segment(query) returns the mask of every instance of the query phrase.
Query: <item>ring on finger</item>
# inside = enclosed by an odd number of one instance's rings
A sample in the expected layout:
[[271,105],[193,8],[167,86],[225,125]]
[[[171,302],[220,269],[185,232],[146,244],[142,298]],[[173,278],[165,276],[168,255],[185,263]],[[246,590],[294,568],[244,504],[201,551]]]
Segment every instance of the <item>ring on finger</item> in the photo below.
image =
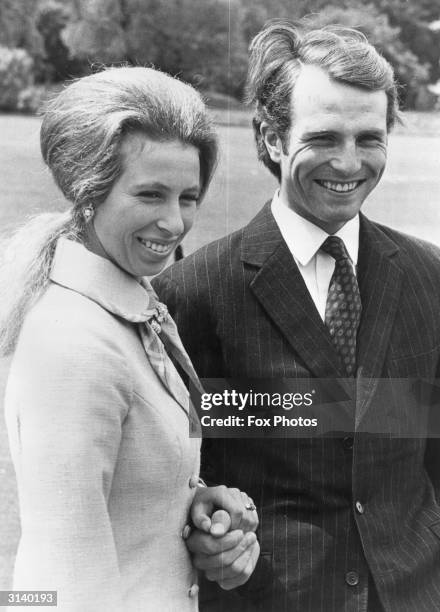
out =
[[256,509],[256,507],[252,500],[249,500],[245,505],[246,510],[253,511],[257,510]]

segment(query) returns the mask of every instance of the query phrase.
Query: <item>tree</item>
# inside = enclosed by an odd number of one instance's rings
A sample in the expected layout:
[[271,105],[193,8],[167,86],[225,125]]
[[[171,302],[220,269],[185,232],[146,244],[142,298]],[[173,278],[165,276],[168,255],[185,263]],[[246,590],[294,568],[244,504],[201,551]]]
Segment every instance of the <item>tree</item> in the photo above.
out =
[[239,94],[243,85],[246,62],[246,47],[242,32],[242,12],[239,0],[148,0],[95,0],[86,3],[76,0],[76,15],[64,30],[62,37],[72,56],[78,59],[108,63],[126,61],[136,65],[153,65],[205,88],[213,87],[227,93]]
[[39,0],[0,0],[0,45],[13,49],[18,48],[24,49],[30,55],[33,60],[34,70],[38,72],[44,53],[41,38],[35,26],[35,17]]
[[32,72],[33,62],[28,53],[23,49],[0,47],[0,110],[16,110],[19,100],[21,92],[33,84],[33,76]]
[[205,88],[216,87],[219,91],[236,94],[240,92],[243,82],[246,63],[246,48],[241,28],[241,7],[239,2],[220,0],[171,0],[166,3],[149,0],[149,10],[133,11],[131,22],[127,30],[130,59],[143,63],[152,63],[172,74],[179,74],[184,78]]
[[125,35],[122,26],[122,14],[119,0],[91,0],[81,2],[77,0],[73,5],[72,18],[63,30],[61,36],[63,42],[68,49],[70,58],[78,60],[84,65],[97,63],[110,63],[124,61],[126,57]]
[[379,11],[387,16],[391,25],[400,28],[400,38],[403,44],[418,57],[420,62],[428,64],[430,82],[440,79],[440,33],[432,30],[429,25],[432,21],[440,19],[440,0],[419,0],[415,2],[408,2],[404,0],[371,0]]

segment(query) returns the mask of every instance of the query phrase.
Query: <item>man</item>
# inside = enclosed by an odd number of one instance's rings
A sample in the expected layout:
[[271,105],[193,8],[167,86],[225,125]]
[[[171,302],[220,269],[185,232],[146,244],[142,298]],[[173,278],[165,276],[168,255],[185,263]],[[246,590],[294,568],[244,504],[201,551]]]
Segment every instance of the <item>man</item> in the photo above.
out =
[[[255,500],[260,518],[261,556],[250,578],[238,589],[223,591],[216,585],[201,599],[200,610],[240,610],[322,612],[433,612],[440,609],[440,518],[435,441],[411,434],[402,424],[411,422],[419,405],[401,394],[389,404],[377,399],[379,379],[435,380],[438,371],[440,340],[440,252],[437,248],[370,221],[359,212],[366,197],[378,184],[386,164],[388,134],[397,118],[396,87],[391,67],[361,35],[353,31],[321,30],[301,32],[290,24],[277,22],[267,25],[252,43],[248,82],[249,99],[256,104],[254,126],[259,158],[279,180],[281,188],[245,228],[207,246],[165,271],[153,284],[175,317],[184,343],[201,377],[357,379],[353,410],[353,433],[342,437],[206,440],[203,459],[205,478],[244,490]],[[187,542],[197,564],[211,580],[221,583],[221,560],[230,579],[243,554],[226,540],[223,555],[213,539],[196,531]],[[397,409],[394,431],[380,420]],[[243,584],[254,567],[250,565],[236,584]]]

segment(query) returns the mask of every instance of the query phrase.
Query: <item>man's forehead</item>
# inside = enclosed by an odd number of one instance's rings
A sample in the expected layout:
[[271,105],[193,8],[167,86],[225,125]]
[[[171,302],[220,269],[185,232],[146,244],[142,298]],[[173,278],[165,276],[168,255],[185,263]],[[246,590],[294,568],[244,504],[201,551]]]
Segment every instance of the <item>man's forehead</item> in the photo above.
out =
[[306,96],[316,94],[322,91],[330,91],[334,89],[345,88],[352,88],[367,94],[371,92],[355,85],[349,84],[337,79],[333,78],[325,68],[316,65],[308,64],[303,64],[295,82],[294,92],[298,95]]
[[379,124],[386,122],[387,104],[386,92],[382,90],[372,91],[339,82],[333,79],[322,69],[316,66],[303,66],[301,72],[295,85],[292,97],[292,110],[295,117],[295,121],[302,120],[312,121],[327,117],[355,117],[359,119],[369,120]]

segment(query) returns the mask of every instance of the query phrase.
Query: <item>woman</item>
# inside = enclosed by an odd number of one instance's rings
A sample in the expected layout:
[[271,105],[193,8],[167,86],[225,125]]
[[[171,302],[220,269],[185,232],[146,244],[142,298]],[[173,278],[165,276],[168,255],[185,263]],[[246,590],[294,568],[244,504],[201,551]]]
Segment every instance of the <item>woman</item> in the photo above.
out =
[[178,368],[197,384],[194,372],[164,305],[159,305],[146,277],[157,274],[190,228],[214,170],[217,152],[216,138],[199,95],[191,87],[157,71],[145,68],[115,68],[84,78],[66,88],[47,108],[41,128],[41,152],[58,186],[71,205],[67,213],[41,215],[24,226],[9,243],[2,269],[2,286],[6,288],[0,334],[2,352],[15,351],[7,387],[6,412],[11,451],[17,475],[22,532],[16,560],[14,589],[58,590],[58,609],[80,611],[197,610],[196,577],[181,534],[192,504],[203,502],[208,508],[222,505],[236,517],[243,515],[240,529],[256,529],[256,517],[246,495],[198,487],[200,440],[187,434],[196,421],[190,410],[187,389],[169,356],[173,356]]

